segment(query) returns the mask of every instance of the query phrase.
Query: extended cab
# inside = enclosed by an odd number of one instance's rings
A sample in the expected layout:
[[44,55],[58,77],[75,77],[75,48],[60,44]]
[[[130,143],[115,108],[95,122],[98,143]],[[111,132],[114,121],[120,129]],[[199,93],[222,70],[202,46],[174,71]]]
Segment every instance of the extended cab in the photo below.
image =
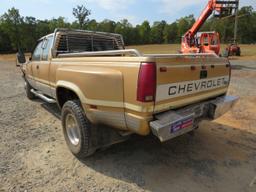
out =
[[[214,54],[157,54],[147,55],[133,49],[125,49],[122,36],[117,34],[87,31],[62,29],[56,29],[54,33],[41,38],[38,42],[29,61],[20,66],[22,70],[25,81],[26,92],[29,99],[40,98],[49,103],[57,103],[62,112],[61,116],[64,134],[67,144],[74,155],[79,158],[83,158],[93,153],[97,148],[118,142],[130,134],[135,133],[143,136],[153,133],[162,142],[194,130],[202,119],[216,119],[229,110],[239,98],[226,95],[230,81],[231,69],[229,61]],[[23,61],[22,54],[18,54],[18,60]]]

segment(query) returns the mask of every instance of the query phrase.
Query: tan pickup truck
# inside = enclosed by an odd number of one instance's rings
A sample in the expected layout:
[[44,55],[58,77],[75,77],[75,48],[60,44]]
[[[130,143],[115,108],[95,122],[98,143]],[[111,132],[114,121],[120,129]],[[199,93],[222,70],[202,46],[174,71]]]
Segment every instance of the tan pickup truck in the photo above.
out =
[[125,49],[122,35],[98,32],[62,29],[56,29],[54,33],[41,38],[38,42],[29,61],[25,62],[23,54],[18,54],[17,60],[20,62],[25,81],[26,93],[29,99],[39,98],[50,103],[57,103],[62,112],[61,116],[64,134],[67,144],[74,155],[79,158],[83,158],[95,152],[98,148],[121,141],[129,135],[134,133],[144,136],[152,133],[163,142],[191,131],[198,127],[198,123],[204,119],[216,119],[229,110],[239,98],[226,95],[230,81],[231,69],[229,61],[214,54],[155,54],[147,55],[133,49]]

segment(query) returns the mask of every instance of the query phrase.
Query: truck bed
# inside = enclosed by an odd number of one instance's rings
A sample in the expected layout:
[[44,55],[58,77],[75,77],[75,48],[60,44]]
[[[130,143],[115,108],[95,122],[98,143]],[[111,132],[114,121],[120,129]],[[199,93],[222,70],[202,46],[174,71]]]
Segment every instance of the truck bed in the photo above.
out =
[[[132,49],[126,50],[105,51],[93,52],[86,52],[76,53],[60,54],[54,61],[58,60],[67,62],[73,60],[80,63],[84,63],[87,67],[94,66],[96,62],[98,67],[117,69],[125,76],[124,81],[126,82],[130,78],[132,78],[132,83],[127,83],[127,87],[124,87],[124,91],[129,90],[130,94],[133,93],[133,96],[128,98],[123,102],[128,105],[145,106],[145,108],[140,111],[158,113],[171,109],[175,109],[190,104],[225,94],[227,91],[230,79],[230,66],[229,61],[225,58],[221,58],[214,54],[143,54],[136,50]],[[156,63],[157,72],[156,77],[156,93],[154,107],[147,108],[148,104],[141,103],[136,101],[136,86],[140,64],[147,62],[151,62]],[[135,68],[133,75],[126,75],[128,71],[127,68],[130,64],[130,68]]]

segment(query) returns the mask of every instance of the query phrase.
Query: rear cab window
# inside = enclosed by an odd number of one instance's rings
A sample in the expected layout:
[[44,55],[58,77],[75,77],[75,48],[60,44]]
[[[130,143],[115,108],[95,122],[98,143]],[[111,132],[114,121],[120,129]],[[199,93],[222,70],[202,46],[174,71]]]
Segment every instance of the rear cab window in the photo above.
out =
[[49,58],[50,49],[52,45],[53,37],[54,36],[50,36],[46,38],[45,38],[42,45],[43,50],[42,53],[42,61],[47,61]]
[[86,52],[103,51],[116,50],[123,49],[123,47],[120,47],[120,42],[117,42],[117,40],[115,37],[97,34],[91,34],[91,35],[84,33],[86,34],[80,33],[69,33],[65,34],[61,34],[58,39],[57,42],[57,54],[74,53]]

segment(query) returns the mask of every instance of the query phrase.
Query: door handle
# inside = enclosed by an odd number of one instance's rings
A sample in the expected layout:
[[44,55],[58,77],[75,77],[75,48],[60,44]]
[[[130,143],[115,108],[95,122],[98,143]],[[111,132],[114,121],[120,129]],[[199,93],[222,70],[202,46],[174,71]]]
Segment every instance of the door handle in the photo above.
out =
[[37,64],[36,69],[39,69],[39,65],[38,66]]

